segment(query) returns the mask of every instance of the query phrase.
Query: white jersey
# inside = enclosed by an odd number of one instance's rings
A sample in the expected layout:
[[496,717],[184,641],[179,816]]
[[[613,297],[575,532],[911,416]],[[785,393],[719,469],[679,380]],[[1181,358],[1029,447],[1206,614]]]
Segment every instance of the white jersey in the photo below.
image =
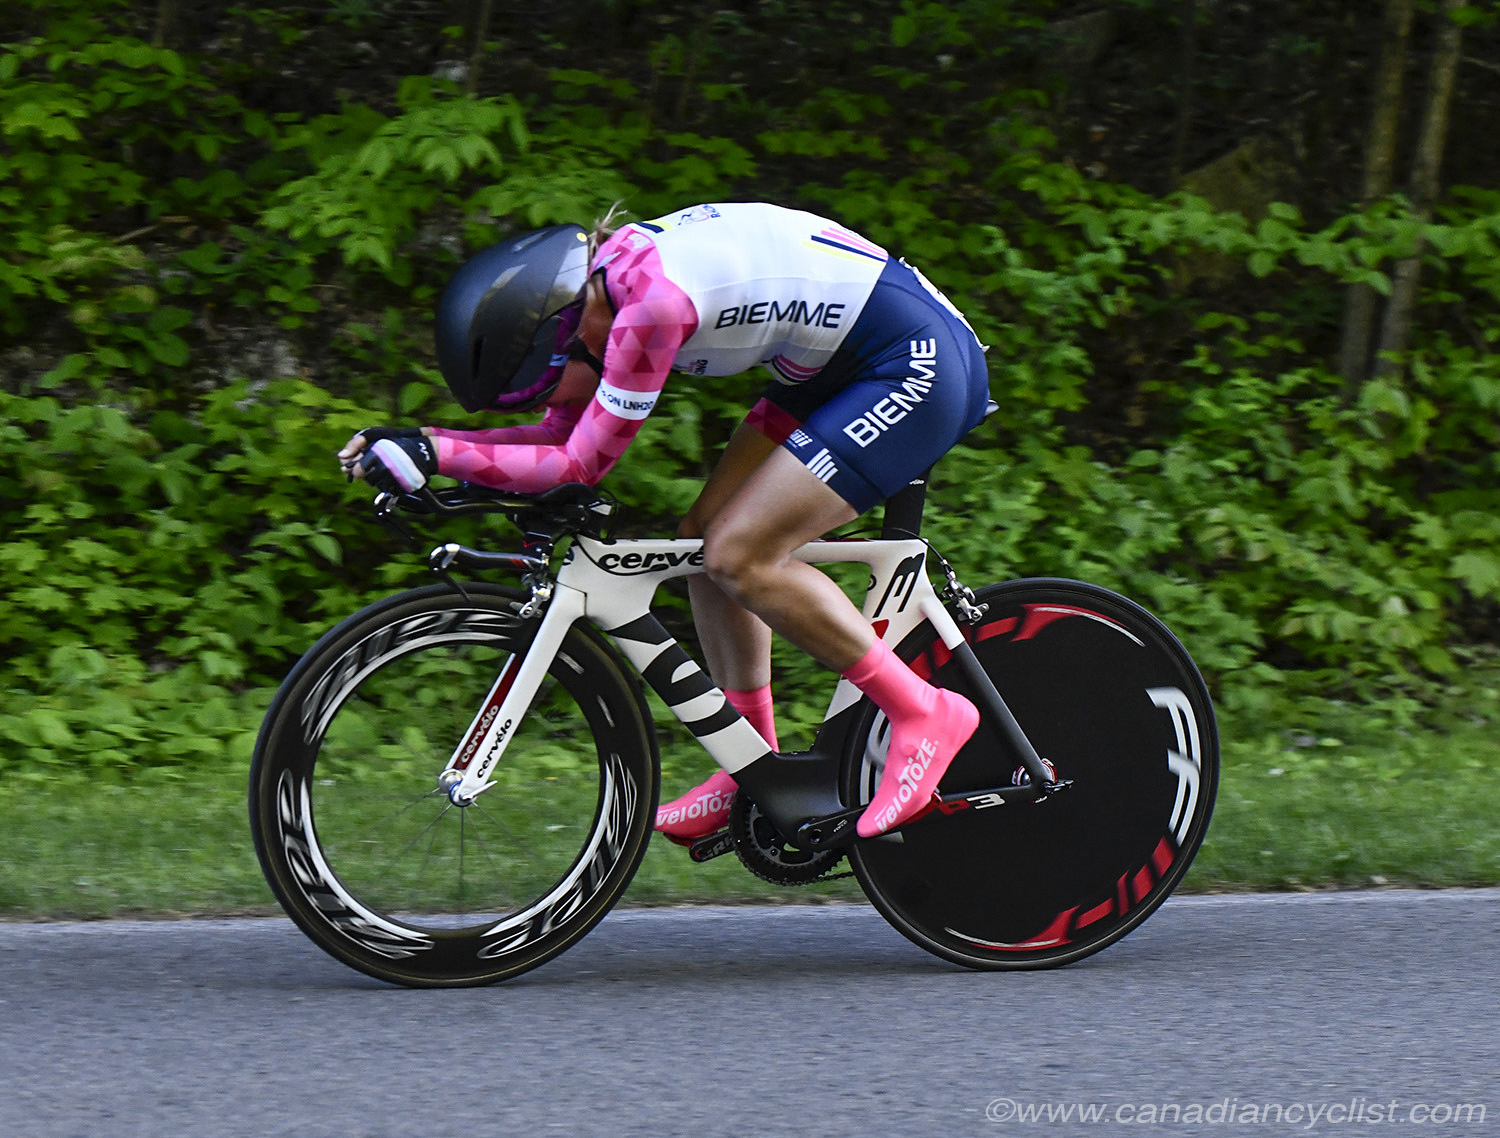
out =
[[[962,318],[920,275],[893,261],[884,249],[827,218],[763,203],[703,204],[650,221],[625,226],[606,240],[591,261],[613,308],[595,395],[585,404],[550,405],[544,422],[484,432],[434,431],[442,474],[530,494],[573,480],[595,484],[611,469],[655,406],[671,372],[710,377],[737,375],[764,364],[783,386],[765,395],[747,419],[791,441],[809,436],[790,427],[798,422],[811,429],[817,401],[830,393],[810,381],[834,363],[833,383],[853,377],[900,387],[875,392],[876,404],[866,415],[836,426],[809,454],[809,469],[862,509],[910,480],[906,459],[919,456],[929,465],[951,442],[952,399],[958,398],[965,431],[978,421],[986,399],[985,372],[970,330],[952,341],[949,326]],[[945,400],[930,396],[939,338],[948,343],[958,381],[944,386]],[[869,445],[928,421],[914,411],[932,407],[948,418],[884,448]],[[904,461],[872,464],[862,456],[889,453],[898,449]],[[855,453],[832,458],[833,450],[851,439]],[[868,325],[850,339],[863,315]]]
[[760,203],[703,204],[659,219],[625,226],[601,251],[594,268],[607,270],[612,261],[637,262],[649,246],[659,257],[660,273],[686,297],[695,312],[696,328],[674,355],[671,370],[698,375],[735,375],[763,363],[785,381],[798,383],[821,371],[853,327],[890,257],[884,249],[834,222],[811,213]]

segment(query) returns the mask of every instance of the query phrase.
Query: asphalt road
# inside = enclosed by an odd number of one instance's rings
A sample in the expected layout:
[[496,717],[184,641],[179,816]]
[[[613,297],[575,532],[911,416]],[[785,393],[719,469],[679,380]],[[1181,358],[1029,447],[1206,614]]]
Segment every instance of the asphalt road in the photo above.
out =
[[1044,973],[978,974],[955,968],[910,945],[863,905],[617,911],[571,953],[505,986],[463,991],[413,991],[382,986],[324,956],[285,920],[0,925],[0,1137],[220,1136],[677,1135],[1361,1134],[1500,1135],[1500,890],[1174,899],[1125,941],[1073,967]]

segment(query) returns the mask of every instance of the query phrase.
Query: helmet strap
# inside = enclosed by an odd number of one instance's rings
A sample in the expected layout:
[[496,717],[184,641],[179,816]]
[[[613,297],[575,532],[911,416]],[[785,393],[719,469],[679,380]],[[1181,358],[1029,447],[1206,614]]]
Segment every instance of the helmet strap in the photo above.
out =
[[585,362],[597,375],[602,375],[604,365],[602,361],[590,351],[581,339],[575,339],[567,346],[567,359]]

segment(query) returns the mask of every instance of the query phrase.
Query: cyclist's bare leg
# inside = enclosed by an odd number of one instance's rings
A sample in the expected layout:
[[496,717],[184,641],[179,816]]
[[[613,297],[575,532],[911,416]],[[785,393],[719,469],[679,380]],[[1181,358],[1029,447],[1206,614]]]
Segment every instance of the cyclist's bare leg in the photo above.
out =
[[801,545],[854,518],[855,510],[788,451],[776,447],[711,516],[705,537],[705,565],[707,574],[728,598],[761,618],[771,629],[830,668],[842,673],[884,710],[893,724],[889,756],[878,790],[857,825],[861,836],[872,837],[901,824],[926,808],[944,771],[978,725],[978,711],[961,695],[932,687],[910,670],[875,633],[851,600],[820,570],[791,556]]
[[[855,518],[855,510],[792,455],[755,430],[742,425],[680,531],[705,537],[705,573],[692,594],[696,624],[714,677],[742,697],[769,683],[769,628],[827,666],[846,675],[884,710],[894,725],[887,772],[858,827],[862,836],[873,836],[908,820],[924,808],[947,766],[977,725],[977,711],[961,696],[931,687],[909,670],[875,634],[851,600],[822,571],[791,556],[800,546]],[[711,833],[726,820],[733,779],[718,773],[710,781],[660,810],[656,828],[681,841]]]
[[[764,621],[727,593],[709,573],[688,578],[695,624],[709,671],[733,704],[775,747],[774,713],[769,699],[771,630]],[[819,499],[804,510],[799,502],[788,514],[800,523],[796,533],[787,533],[788,523],[772,516],[768,524],[781,551],[777,559],[783,568],[790,566],[846,620],[849,643],[839,646],[839,653],[857,661],[874,635],[839,588],[818,570],[789,558],[790,551],[855,517],[855,511],[792,459],[784,476]],[[746,484],[762,477],[767,463],[789,458],[778,444],[750,424],[741,423],[679,529],[679,537],[703,537],[720,532],[720,520],[730,502],[738,502]],[[686,843],[716,831],[726,823],[735,783],[729,774],[717,771],[709,780],[658,809],[656,829],[676,841]],[[760,495],[779,493],[778,484],[773,481]],[[794,636],[787,639],[807,650]]]
[[[729,598],[706,574],[698,574],[687,579],[697,633],[711,675],[722,688],[746,691],[756,691],[770,683],[770,629],[760,619]],[[719,510],[778,445],[757,429],[742,423],[735,431],[701,493],[679,527],[680,537],[703,537]]]
[[[836,671],[844,671],[865,655],[874,639],[873,631],[843,591],[822,571],[790,555],[802,545],[853,519],[857,512],[789,452],[766,439],[768,453],[731,488],[708,517],[704,527],[706,575],[730,602],[751,612],[795,646]],[[732,626],[716,630],[723,646],[737,649]]]
[[[770,630],[760,619],[734,602],[704,573],[687,578],[697,632],[710,675],[722,687],[731,704],[751,723],[773,749],[777,747],[774,708],[771,697]],[[741,423],[678,531],[679,537],[702,537],[716,512],[777,445],[757,429]],[[726,825],[736,782],[728,773],[718,769],[707,781],[658,808],[655,829],[683,845],[718,831]]]

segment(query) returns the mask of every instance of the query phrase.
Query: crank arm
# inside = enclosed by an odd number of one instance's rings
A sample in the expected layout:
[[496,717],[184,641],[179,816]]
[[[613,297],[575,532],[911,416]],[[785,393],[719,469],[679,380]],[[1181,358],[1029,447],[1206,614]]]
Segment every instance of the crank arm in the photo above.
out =
[[702,863],[731,852],[734,847],[734,842],[729,830],[725,829],[692,842],[688,847],[689,857],[696,863]]

